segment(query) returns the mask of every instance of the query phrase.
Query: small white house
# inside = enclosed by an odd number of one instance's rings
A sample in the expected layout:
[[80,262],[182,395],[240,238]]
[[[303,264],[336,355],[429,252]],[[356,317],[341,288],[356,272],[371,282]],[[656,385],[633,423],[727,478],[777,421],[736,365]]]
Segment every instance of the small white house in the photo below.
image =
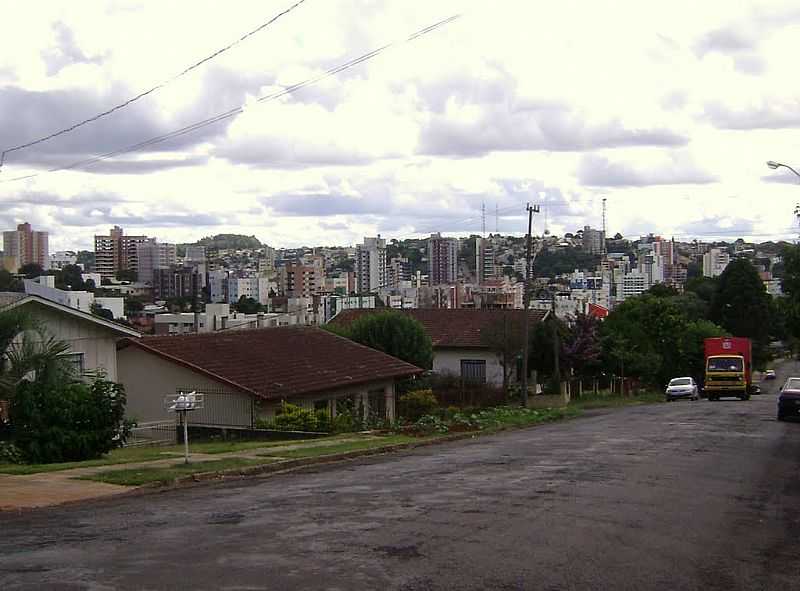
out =
[[[433,368],[434,373],[459,376],[465,380],[503,386],[503,371],[501,357],[487,338],[491,332],[497,333],[505,324],[511,329],[512,325],[520,326],[524,319],[524,311],[515,309],[414,309],[398,311],[411,317],[420,322],[431,339],[433,348]],[[331,324],[345,326],[362,316],[382,312],[386,309],[368,310],[344,310],[332,320]],[[545,319],[549,315],[546,310],[529,310],[530,325]]]
[[68,344],[70,349],[67,354],[79,372],[103,370],[109,380],[117,381],[117,343],[121,338],[141,336],[136,330],[77,309],[36,295],[12,292],[0,292],[0,313],[21,308],[43,324],[48,334]]

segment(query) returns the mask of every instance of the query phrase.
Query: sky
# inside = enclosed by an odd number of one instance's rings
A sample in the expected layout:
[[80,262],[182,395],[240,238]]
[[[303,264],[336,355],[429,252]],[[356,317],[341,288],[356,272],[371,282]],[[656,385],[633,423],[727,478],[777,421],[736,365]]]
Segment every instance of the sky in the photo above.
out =
[[[793,205],[800,200],[800,180],[786,169],[768,170],[769,159],[800,167],[800,86],[795,81],[800,43],[800,7],[793,1],[638,1],[306,0],[259,32],[175,80],[175,75],[292,6],[296,0],[159,2],[134,0],[63,2],[0,0],[6,18],[0,19],[0,150],[46,136],[108,109],[168,79],[172,82],[126,107],[51,140],[7,154],[0,175],[0,228],[10,229],[22,220],[50,233],[50,250],[92,249],[93,237],[118,224],[128,233],[153,235],[163,242],[191,242],[208,235],[231,232],[252,235],[273,246],[351,245],[376,234],[390,238],[481,233],[484,207],[486,232],[524,233],[527,202],[540,204],[533,231],[559,234],[602,225],[602,202],[606,199],[608,232],[634,237],[651,232],[676,239],[793,239],[798,235]],[[68,170],[48,172],[98,155],[110,153],[243,106],[241,113],[173,139]],[[394,41],[398,42],[371,60],[271,101],[257,100]],[[462,17],[412,42],[402,42],[412,33],[457,13]]]

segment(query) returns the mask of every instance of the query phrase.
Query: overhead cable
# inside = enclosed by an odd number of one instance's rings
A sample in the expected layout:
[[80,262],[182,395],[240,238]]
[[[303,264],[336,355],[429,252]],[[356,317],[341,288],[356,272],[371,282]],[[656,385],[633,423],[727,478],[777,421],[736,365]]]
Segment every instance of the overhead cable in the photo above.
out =
[[[43,174],[70,170],[90,165],[123,154],[132,152],[173,139],[229,118],[244,112],[244,107],[240,106],[206,119],[201,120],[163,135],[157,136],[132,145],[63,166],[54,168],[44,171],[0,181],[0,183],[13,182],[36,177]],[[389,43],[337,66],[330,68],[319,75],[281,89],[272,93],[257,98],[255,102],[270,102],[331,77],[343,71],[370,60],[387,50],[398,45],[411,42],[448,24],[458,19],[462,15],[454,15],[424,28],[401,40]]]
[[33,146],[70,132],[80,127],[109,115],[153,93],[180,78],[209,61],[226,52],[267,27],[291,11],[307,0],[297,0],[293,5],[279,13],[256,28],[243,35],[238,39],[198,61],[171,77],[121,103],[114,106],[93,116],[50,134],[4,150],[0,154],[0,169],[4,165],[6,154]]

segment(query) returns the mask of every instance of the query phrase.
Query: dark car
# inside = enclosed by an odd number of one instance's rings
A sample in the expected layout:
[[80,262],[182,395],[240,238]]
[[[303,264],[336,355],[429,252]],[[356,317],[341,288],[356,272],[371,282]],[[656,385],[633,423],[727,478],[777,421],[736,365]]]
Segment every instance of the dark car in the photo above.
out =
[[789,377],[781,389],[778,398],[778,405],[777,420],[783,420],[789,417],[796,417],[800,416],[800,377]]

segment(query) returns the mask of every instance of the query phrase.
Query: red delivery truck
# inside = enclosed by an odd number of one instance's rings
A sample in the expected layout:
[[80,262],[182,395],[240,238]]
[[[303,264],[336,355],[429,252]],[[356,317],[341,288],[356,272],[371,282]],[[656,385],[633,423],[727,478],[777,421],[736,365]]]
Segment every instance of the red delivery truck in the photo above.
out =
[[706,338],[704,342],[705,354],[705,381],[704,390],[709,400],[717,400],[722,396],[737,396],[743,400],[749,399],[752,385],[752,344],[750,339],[739,337]]

